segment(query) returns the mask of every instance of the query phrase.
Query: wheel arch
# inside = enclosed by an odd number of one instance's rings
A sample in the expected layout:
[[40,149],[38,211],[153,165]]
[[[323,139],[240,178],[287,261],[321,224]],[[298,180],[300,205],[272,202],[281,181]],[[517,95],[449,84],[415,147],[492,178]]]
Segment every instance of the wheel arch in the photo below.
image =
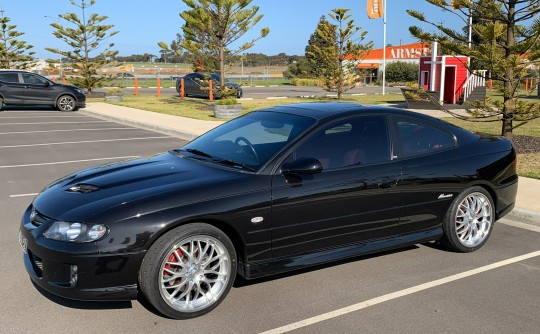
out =
[[57,107],[58,105],[58,101],[61,96],[67,95],[73,98],[76,102],[79,101],[75,95],[71,93],[66,91],[67,92],[62,92],[58,94],[57,95],[54,100],[54,105],[52,106]]

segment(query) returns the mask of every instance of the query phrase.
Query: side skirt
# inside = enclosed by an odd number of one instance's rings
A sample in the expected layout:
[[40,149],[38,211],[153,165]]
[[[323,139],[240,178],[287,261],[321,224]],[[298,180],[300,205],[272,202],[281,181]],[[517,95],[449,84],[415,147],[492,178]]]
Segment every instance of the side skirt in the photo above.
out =
[[443,234],[442,225],[438,227],[418,232],[395,236],[390,238],[363,243],[354,244],[336,248],[320,250],[316,252],[262,261],[247,263],[239,263],[239,274],[247,279],[251,279],[305,268],[347,258],[353,257],[404,247],[415,244],[429,241],[438,240]]

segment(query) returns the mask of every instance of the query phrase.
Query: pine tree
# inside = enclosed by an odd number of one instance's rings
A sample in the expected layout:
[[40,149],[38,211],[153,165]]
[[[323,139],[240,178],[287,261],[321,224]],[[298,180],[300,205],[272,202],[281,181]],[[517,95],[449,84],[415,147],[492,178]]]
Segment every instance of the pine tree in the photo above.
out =
[[371,41],[365,44],[360,43],[365,39],[367,32],[362,32],[361,27],[355,26],[354,21],[346,8],[338,8],[332,10],[329,16],[337,24],[321,24],[316,31],[318,37],[321,41],[320,45],[313,45],[313,57],[320,60],[321,64],[321,73],[325,90],[332,92],[337,92],[338,99],[341,99],[344,92],[356,85],[361,79],[355,69],[358,62],[372,49],[373,45]]
[[4,15],[4,10],[0,10],[0,68],[10,69],[11,68],[24,69],[32,64],[34,52],[28,50],[34,47],[23,41],[17,38],[25,34],[14,29],[18,26],[10,24],[10,18]]
[[79,8],[81,17],[74,13],[65,13],[58,16],[70,25],[65,27],[59,23],[52,23],[51,26],[57,30],[52,34],[57,38],[65,43],[71,50],[65,51],[53,48],[45,48],[50,52],[58,54],[63,58],[67,58],[79,76],[70,78],[70,82],[91,92],[93,88],[101,87],[105,81],[110,80],[112,77],[105,75],[100,75],[96,72],[106,65],[114,63],[114,58],[118,52],[112,50],[114,43],[107,42],[110,38],[118,33],[118,31],[108,32],[115,25],[101,25],[101,23],[109,17],[96,14],[88,14],[88,9],[95,4],[95,0],[80,0],[80,2],[73,0],[69,0],[72,5]]
[[221,79],[221,87],[225,87],[224,67],[226,61],[252,47],[256,41],[266,36],[269,32],[269,28],[261,29],[259,36],[241,45],[235,50],[229,50],[230,45],[237,41],[260,21],[263,15],[258,13],[259,6],[248,7],[252,0],[182,0],[190,9],[183,12],[179,15],[186,21],[183,26],[184,40],[182,47],[197,57],[197,65],[204,65],[205,70],[211,69],[217,64]]
[[329,40],[321,39],[320,35],[317,31],[335,31],[336,27],[327,21],[326,17],[322,15],[314,33],[310,35],[310,38],[305,49],[305,56],[310,65],[308,76],[314,78],[323,78],[323,69],[325,62],[321,55],[327,52],[332,52],[331,48],[335,48],[336,41],[335,40],[335,34],[328,35]]
[[470,57],[474,64],[481,66],[491,74],[491,78],[502,83],[502,101],[488,98],[485,103],[476,103],[469,111],[471,115],[471,120],[483,121],[489,116],[497,116],[502,122],[501,134],[506,137],[511,137],[513,129],[533,119],[540,117],[540,103],[527,101],[518,98],[518,89],[520,80],[529,73],[528,69],[540,66],[540,0],[453,0],[455,10],[451,8],[451,3],[444,0],[425,0],[429,3],[452,15],[460,17],[464,22],[468,22],[469,15],[472,15],[473,42],[470,49],[468,45],[468,28],[466,33],[454,30],[441,24],[430,22],[422,12],[408,10],[409,15],[436,28],[440,33],[427,32],[416,26],[408,28],[411,33],[422,40],[437,41],[448,50]]

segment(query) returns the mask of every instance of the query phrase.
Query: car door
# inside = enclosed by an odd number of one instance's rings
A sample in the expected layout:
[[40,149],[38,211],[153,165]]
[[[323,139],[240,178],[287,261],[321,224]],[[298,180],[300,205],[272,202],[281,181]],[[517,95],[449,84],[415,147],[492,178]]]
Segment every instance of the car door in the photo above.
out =
[[313,174],[284,175],[279,169],[273,177],[272,192],[273,199],[272,212],[272,248],[274,257],[287,256],[332,247],[382,238],[397,234],[399,219],[399,189],[400,169],[397,163],[391,160],[388,128],[384,116],[365,116],[342,120],[323,127],[294,148],[282,165],[306,158],[316,158],[323,167],[322,172]]
[[55,87],[46,79],[41,76],[30,73],[22,73],[21,75],[25,90],[24,98],[25,104],[41,104],[52,105],[56,96]]
[[440,225],[454,196],[462,186],[453,175],[459,175],[459,165],[453,165],[449,158],[456,146],[455,138],[453,134],[431,123],[413,118],[394,116],[392,120],[396,135],[394,145],[395,149],[394,153],[402,168],[402,181],[401,186],[403,207],[399,229],[400,233],[407,233],[420,231]]
[[198,73],[192,73],[187,76],[186,75],[187,79],[185,83],[186,85],[186,90],[187,94],[191,95],[200,96],[206,94],[201,89],[202,81],[204,80],[204,76],[202,74]]
[[26,93],[26,89],[24,84],[20,83],[19,74],[18,72],[10,72],[6,71],[0,73],[0,79],[1,83],[0,90],[4,98],[4,103],[8,105],[11,104],[24,104],[24,97]]

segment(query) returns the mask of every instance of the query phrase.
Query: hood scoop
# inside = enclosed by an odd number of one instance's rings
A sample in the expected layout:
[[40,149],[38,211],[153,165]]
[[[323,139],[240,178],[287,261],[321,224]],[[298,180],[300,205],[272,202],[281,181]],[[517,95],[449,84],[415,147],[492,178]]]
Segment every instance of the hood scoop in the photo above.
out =
[[69,192],[86,193],[88,193],[93,192],[102,189],[99,187],[94,185],[88,184],[78,184],[73,186],[72,186],[66,190]]

